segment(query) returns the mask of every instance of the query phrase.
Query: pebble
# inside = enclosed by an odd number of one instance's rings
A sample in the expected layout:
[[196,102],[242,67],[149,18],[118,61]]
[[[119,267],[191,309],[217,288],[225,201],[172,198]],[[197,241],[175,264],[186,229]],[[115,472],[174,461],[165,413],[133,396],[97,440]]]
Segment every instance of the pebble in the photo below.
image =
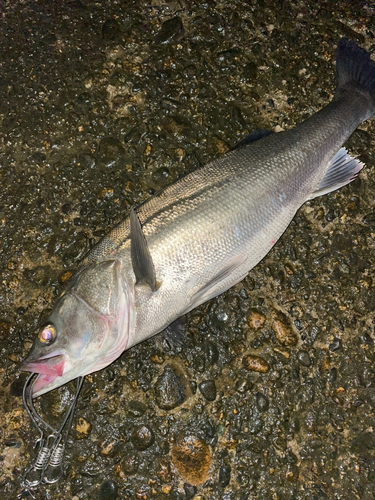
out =
[[175,40],[179,39],[184,33],[184,29],[182,21],[180,17],[176,16],[168,20],[163,23],[161,29],[156,37],[156,43],[166,43]]
[[329,344],[329,348],[331,352],[334,352],[339,350],[342,349],[342,342],[340,338],[335,337],[332,342],[332,343]]
[[83,418],[79,418],[78,422],[76,426],[77,439],[83,439],[87,437],[90,433],[92,428],[92,424]]
[[231,114],[234,121],[242,128],[246,128],[246,123],[242,115],[242,113],[239,107],[235,106],[232,109]]
[[20,363],[22,359],[21,355],[19,354],[14,353],[10,353],[9,355],[8,353],[8,359],[13,362],[16,363]]
[[268,398],[264,395],[262,393],[258,392],[256,395],[256,402],[258,407],[260,411],[264,412],[265,411],[269,408],[269,402]]
[[108,480],[104,482],[103,482],[100,489],[99,496],[99,500],[114,500],[117,498],[118,488],[117,484],[112,481]]
[[329,373],[327,378],[330,383],[334,383],[336,381],[338,373],[338,371],[336,367],[332,367]]
[[146,405],[140,401],[135,400],[131,400],[128,404],[128,413],[130,417],[132,417],[137,418],[142,416],[146,413],[147,409]]
[[178,372],[176,368],[171,365],[167,365],[162,373],[158,378],[155,385],[155,401],[159,408],[169,410],[176,408],[184,402],[186,398],[186,387],[187,383],[183,374]]
[[5,447],[17,449],[17,448],[21,448],[22,444],[22,441],[18,440],[16,435],[14,434],[10,434],[3,439],[3,444]]
[[201,393],[207,401],[214,401],[216,398],[217,392],[216,390],[216,386],[214,380],[208,380],[200,383],[198,387]]
[[221,154],[225,154],[228,150],[228,144],[224,141],[219,138],[214,136],[212,140],[213,143],[216,149],[217,153]]
[[211,454],[209,446],[199,437],[192,435],[180,435],[177,439],[172,449],[172,460],[175,467],[188,484],[195,486],[204,483],[208,478],[208,473],[211,463]]
[[178,139],[183,140],[187,138],[191,132],[191,127],[189,122],[183,119],[178,116],[167,116],[163,122],[163,126],[168,133],[175,136]]
[[243,359],[243,364],[245,368],[251,371],[265,373],[269,371],[269,364],[262,358],[258,356],[254,355],[249,355],[244,358]]
[[71,213],[72,209],[72,204],[70,203],[66,203],[62,205],[61,210],[63,214],[68,215]]
[[153,355],[152,354],[151,358],[150,358],[153,363],[158,364],[160,365],[164,363],[165,359],[164,356],[157,353]]
[[165,483],[171,482],[172,478],[171,466],[168,460],[164,458],[161,459],[159,459],[158,464],[157,472],[156,473],[159,478]]
[[305,350],[300,350],[297,355],[297,358],[299,362],[302,366],[309,367],[311,364],[311,360],[309,355],[308,352],[304,351]]
[[122,166],[123,160],[125,155],[125,151],[121,143],[117,138],[113,137],[104,137],[100,142],[97,155],[98,167],[113,168],[117,168]]
[[134,429],[132,436],[132,442],[136,449],[141,451],[145,450],[151,446],[155,442],[155,437],[153,432],[148,426],[144,425],[140,425]]
[[371,227],[375,228],[375,212],[373,212],[368,214],[363,217],[363,222]]
[[121,461],[120,465],[123,472],[127,475],[133,475],[137,473],[139,465],[139,460],[136,454],[131,452],[129,452],[129,453],[125,455]]
[[65,271],[60,275],[59,280],[59,282],[62,284],[64,284],[68,282],[71,278],[73,274],[71,271]]
[[260,418],[255,418],[257,419],[252,420],[250,424],[249,425],[249,433],[255,435],[259,434],[259,432],[263,429],[264,425],[264,421]]
[[231,475],[231,467],[229,464],[225,464],[221,466],[219,472],[219,483],[224,487],[225,487],[229,484]]
[[294,331],[292,326],[285,314],[279,311],[274,310],[272,314],[272,328],[275,333],[277,339],[282,345],[287,346],[295,346],[298,341],[298,336]]
[[100,443],[100,451],[101,455],[106,456],[114,456],[116,453],[117,449],[116,445],[116,441],[113,441],[113,440],[109,442],[108,441],[104,441]]
[[263,326],[263,325],[265,321],[265,316],[258,311],[254,310],[251,310],[247,318],[247,322],[250,328],[257,329],[258,329]]
[[237,380],[235,386],[236,391],[242,394],[243,394],[250,389],[251,389],[252,385],[248,380],[242,378],[242,379]]
[[207,363],[212,366],[213,365],[218,362],[219,356],[219,352],[217,347],[215,343],[210,340],[207,340],[206,343],[205,348],[205,352]]
[[185,496],[187,500],[189,500],[193,499],[197,492],[197,490],[196,486],[191,485],[187,483],[186,482],[183,486],[185,492]]
[[170,183],[170,172],[168,168],[163,166],[157,169],[152,175],[152,179],[154,183],[158,186],[163,187],[167,184]]

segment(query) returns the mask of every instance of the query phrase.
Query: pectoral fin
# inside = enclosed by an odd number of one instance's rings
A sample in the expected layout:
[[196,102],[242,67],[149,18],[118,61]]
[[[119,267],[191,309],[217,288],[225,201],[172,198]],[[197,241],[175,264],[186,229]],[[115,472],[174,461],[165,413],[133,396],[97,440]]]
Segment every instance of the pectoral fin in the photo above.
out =
[[235,270],[243,264],[246,259],[246,255],[241,255],[233,259],[232,262],[228,263],[227,267],[223,269],[208,282],[201,289],[197,290],[191,298],[191,303],[193,303],[194,307],[201,304],[222,293],[229,288],[243,279],[248,273],[247,271],[243,276],[233,278],[233,282],[228,282],[227,278],[237,271]]
[[140,222],[133,208],[132,207],[130,214],[130,228],[131,250],[131,257],[133,269],[136,279],[136,285],[148,285],[154,293],[156,290],[156,281],[154,265],[148,247],[147,242],[143,233]]

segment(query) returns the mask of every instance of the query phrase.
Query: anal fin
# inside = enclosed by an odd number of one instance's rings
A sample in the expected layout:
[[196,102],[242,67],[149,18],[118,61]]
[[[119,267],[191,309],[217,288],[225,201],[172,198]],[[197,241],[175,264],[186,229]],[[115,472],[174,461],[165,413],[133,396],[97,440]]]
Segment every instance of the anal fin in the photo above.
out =
[[346,185],[353,181],[365,164],[350,156],[345,148],[341,148],[335,155],[330,162],[326,173],[316,190],[312,193],[308,199],[313,199],[316,197],[329,193]]
[[161,333],[165,340],[169,345],[171,347],[182,347],[180,348],[186,347],[186,343],[185,339],[186,339],[183,327],[184,327],[184,317],[180,317],[169,325],[166,329],[161,332]]
[[154,293],[156,290],[156,279],[154,266],[151,255],[149,251],[146,239],[142,231],[141,225],[137,215],[133,208],[131,208],[130,217],[130,228],[131,250],[131,257],[133,269],[136,280],[136,285],[148,285]]

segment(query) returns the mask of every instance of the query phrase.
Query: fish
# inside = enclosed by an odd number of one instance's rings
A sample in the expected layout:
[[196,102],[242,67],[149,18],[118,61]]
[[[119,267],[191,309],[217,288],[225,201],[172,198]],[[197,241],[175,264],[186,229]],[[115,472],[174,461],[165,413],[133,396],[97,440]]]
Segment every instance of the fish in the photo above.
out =
[[332,100],[319,111],[291,130],[275,133],[263,130],[255,131],[222,156],[182,177],[138,206],[90,251],[55,304],[45,324],[40,329],[21,369],[38,375],[32,389],[32,397],[37,397],[74,379],[101,370],[117,359],[124,351],[164,330],[183,315],[238,283],[261,261],[280,238],[303,203],[314,198],[331,192],[351,182],[363,167],[363,163],[349,155],[343,145],[358,126],[375,115],[375,62],[371,60],[369,53],[350,40],[343,38],[338,43],[336,54],[336,89]]

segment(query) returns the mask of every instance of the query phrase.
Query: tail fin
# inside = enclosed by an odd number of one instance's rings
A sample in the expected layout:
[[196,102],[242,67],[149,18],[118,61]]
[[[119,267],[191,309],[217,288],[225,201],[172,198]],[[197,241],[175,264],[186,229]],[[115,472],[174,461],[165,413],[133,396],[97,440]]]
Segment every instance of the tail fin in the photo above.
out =
[[369,96],[370,106],[368,118],[375,114],[375,62],[370,59],[369,53],[350,40],[342,38],[339,43],[337,48],[336,59],[337,87],[337,94],[346,87],[350,86],[356,88],[363,93],[365,93]]

